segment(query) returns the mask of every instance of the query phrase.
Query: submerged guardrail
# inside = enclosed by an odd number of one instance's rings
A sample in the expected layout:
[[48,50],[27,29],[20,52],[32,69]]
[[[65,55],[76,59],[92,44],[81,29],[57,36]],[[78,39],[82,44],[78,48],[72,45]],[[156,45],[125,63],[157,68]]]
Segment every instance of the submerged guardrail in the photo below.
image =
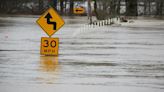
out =
[[86,24],[82,25],[82,29],[83,29],[86,30],[84,29],[94,28],[106,26],[115,24],[118,25],[116,24],[120,25],[120,18],[118,17],[114,18],[110,18],[105,20],[101,20],[95,21],[94,22],[90,24]]
[[87,32],[94,31],[100,28],[102,31],[104,29],[101,29],[101,27],[105,27],[113,25],[120,25],[121,24],[120,19],[121,18],[117,17],[115,18],[111,18],[104,20],[100,20],[92,22],[94,23],[88,24],[82,24],[78,29],[73,35],[73,36],[77,36],[77,34],[86,33]]

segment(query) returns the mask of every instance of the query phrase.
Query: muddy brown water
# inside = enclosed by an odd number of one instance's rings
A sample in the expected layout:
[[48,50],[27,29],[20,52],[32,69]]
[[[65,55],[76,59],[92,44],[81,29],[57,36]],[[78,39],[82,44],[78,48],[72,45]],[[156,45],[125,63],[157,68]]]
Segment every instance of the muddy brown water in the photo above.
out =
[[47,37],[46,33],[34,22],[38,19],[32,16],[28,17],[0,17],[0,92],[29,92],[33,91],[38,92],[67,92],[83,92],[83,90],[87,92],[156,92],[164,92],[164,30],[162,26],[154,27],[153,26],[149,27],[110,27],[112,26],[98,27],[91,30],[87,29],[79,31],[82,24],[86,23],[87,18],[83,17],[76,17],[72,19],[66,17],[64,18],[66,22],[65,26],[52,37],[60,37],[59,57],[55,57],[47,56],[49,57],[40,56],[39,52],[40,46],[40,37]]

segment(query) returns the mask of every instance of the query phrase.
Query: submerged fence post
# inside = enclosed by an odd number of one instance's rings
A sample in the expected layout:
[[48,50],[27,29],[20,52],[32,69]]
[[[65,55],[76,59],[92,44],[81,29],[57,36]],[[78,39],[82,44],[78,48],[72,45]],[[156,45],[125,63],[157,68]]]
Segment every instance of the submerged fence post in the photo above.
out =
[[108,19],[106,19],[106,25],[108,25]]
[[103,21],[103,27],[105,24],[104,19]]

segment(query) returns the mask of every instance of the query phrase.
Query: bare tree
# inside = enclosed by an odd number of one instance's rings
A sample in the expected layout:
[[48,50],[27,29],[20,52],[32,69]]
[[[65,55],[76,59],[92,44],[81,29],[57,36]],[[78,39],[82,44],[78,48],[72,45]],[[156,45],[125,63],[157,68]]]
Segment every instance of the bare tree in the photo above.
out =
[[137,16],[138,14],[137,6],[138,2],[137,0],[125,0],[126,2],[126,15],[129,16]]
[[91,0],[88,0],[88,17],[90,25],[92,22],[92,13],[91,4]]
[[40,12],[43,11],[44,6],[43,8],[43,2],[44,4],[43,0],[39,0],[39,10]]
[[163,5],[164,1],[162,0],[156,0],[156,7],[157,11],[156,9],[156,15],[161,16],[163,15]]
[[101,20],[106,19],[111,17],[115,17],[119,15],[120,14],[120,10],[121,0],[95,0],[94,9],[95,14],[97,18],[97,19]]
[[69,15],[73,15],[73,10],[74,4],[74,0],[70,0],[70,10]]
[[117,8],[116,9],[117,15],[120,15],[120,12],[121,0],[117,0],[117,7],[116,5]]
[[64,0],[60,0],[60,13],[63,14],[64,6]]

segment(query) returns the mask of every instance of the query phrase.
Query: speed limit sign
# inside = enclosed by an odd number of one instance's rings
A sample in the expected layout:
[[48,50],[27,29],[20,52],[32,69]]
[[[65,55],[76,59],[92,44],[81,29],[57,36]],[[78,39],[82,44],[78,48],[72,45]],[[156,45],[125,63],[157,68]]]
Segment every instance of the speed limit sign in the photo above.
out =
[[43,55],[53,55],[57,56],[58,54],[59,42],[59,38],[54,38],[42,37],[41,39],[41,43],[40,54]]

